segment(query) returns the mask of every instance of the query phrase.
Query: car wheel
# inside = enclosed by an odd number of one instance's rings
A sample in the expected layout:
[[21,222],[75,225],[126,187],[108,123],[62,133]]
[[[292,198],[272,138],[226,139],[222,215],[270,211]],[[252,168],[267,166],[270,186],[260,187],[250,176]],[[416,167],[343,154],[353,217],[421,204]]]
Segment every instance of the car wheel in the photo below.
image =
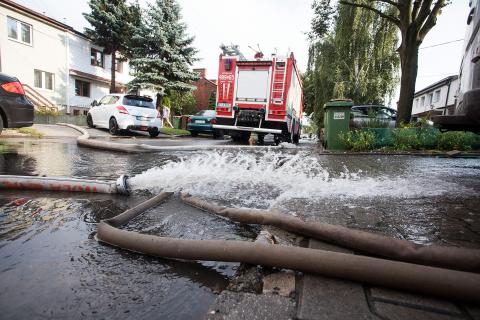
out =
[[87,121],[87,126],[91,128],[94,128],[95,126],[93,122],[93,121],[92,117],[90,113],[88,113],[87,116],[86,123]]
[[113,116],[109,121],[109,130],[110,134],[114,135],[118,135],[119,134],[119,130],[117,122],[115,118]]
[[150,130],[149,133],[150,137],[153,138],[158,136],[160,132],[158,129],[152,129],[154,130]]
[[198,132],[196,131],[190,131],[191,136],[194,137],[198,136]]

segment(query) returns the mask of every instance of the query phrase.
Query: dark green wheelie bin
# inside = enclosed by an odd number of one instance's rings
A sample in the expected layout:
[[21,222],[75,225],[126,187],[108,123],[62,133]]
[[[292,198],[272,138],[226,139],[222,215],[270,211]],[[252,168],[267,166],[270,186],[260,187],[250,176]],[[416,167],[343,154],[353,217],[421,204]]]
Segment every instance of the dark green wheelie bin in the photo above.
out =
[[340,141],[339,136],[340,133],[345,133],[349,131],[350,113],[353,102],[352,100],[336,99],[338,100],[332,100],[328,102],[324,105],[324,145],[326,149],[331,150],[345,150],[346,146]]

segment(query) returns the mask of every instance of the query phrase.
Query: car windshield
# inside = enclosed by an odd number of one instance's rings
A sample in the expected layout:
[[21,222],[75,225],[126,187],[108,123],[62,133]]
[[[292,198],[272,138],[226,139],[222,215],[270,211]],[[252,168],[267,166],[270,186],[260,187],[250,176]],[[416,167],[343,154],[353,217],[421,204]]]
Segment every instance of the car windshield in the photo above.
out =
[[154,109],[155,109],[155,104],[154,106],[153,101],[151,98],[138,96],[125,96],[123,99],[123,104],[125,105],[139,107]]
[[212,117],[215,117],[216,116],[216,112],[213,110],[203,110],[195,114],[197,116]]

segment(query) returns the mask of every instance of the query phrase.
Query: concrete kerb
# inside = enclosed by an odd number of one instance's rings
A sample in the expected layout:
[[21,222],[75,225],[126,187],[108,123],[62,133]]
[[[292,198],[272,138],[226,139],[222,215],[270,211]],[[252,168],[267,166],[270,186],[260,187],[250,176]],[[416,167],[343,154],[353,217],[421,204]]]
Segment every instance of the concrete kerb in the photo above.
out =
[[90,139],[90,136],[87,130],[75,125],[63,123],[56,123],[59,125],[70,127],[82,133],[82,135],[77,138],[77,144],[81,146],[105,150],[132,153],[160,152],[165,151],[197,151],[219,149],[237,150],[242,149],[247,149],[251,150],[258,149],[278,149],[287,148],[284,146],[252,146],[248,145],[244,146],[230,145],[208,145],[186,146],[155,146],[144,144],[130,144],[118,143],[109,141],[95,140]]

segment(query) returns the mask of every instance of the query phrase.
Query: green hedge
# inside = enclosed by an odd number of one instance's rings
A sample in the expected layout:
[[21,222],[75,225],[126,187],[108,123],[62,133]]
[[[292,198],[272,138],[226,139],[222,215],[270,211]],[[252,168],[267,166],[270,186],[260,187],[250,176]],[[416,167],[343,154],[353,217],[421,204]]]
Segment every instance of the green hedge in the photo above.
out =
[[453,150],[462,150],[462,151],[480,148],[480,136],[471,132],[455,131],[442,133],[437,129],[429,127],[427,128],[420,127],[416,128],[367,128],[357,129],[344,133],[339,136],[340,140],[350,149],[354,151],[364,151],[384,148],[396,150],[424,150],[428,149]]

